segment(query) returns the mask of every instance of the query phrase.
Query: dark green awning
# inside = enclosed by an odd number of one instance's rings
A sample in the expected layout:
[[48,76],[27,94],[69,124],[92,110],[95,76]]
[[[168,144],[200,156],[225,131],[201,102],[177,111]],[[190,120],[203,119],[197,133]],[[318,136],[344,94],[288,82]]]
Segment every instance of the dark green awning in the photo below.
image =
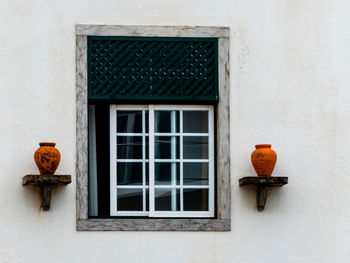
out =
[[216,38],[159,38],[137,37],[88,37],[88,98],[94,100],[148,101],[167,101],[184,102],[193,100],[198,101],[214,102],[218,101],[218,47]]

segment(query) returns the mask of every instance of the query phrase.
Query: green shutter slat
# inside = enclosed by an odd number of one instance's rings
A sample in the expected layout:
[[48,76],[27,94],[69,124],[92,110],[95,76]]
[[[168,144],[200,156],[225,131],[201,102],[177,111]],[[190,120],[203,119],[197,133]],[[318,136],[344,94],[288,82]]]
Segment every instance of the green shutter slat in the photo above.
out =
[[218,50],[217,39],[213,38],[158,38],[136,37],[88,37],[88,95],[90,100],[111,100],[134,101],[187,101],[191,100],[213,102],[218,101]]

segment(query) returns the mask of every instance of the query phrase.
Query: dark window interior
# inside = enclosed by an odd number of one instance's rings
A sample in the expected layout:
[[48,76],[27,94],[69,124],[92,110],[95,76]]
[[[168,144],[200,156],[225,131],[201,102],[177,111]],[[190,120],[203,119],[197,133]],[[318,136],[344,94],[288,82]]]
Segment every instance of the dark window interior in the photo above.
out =
[[98,216],[109,216],[110,214],[110,166],[109,162],[110,158],[109,149],[110,145],[109,134],[109,120],[110,122],[109,114],[110,108],[109,104],[105,103],[95,104],[96,124],[96,147],[97,175],[98,173],[97,180],[98,202]]

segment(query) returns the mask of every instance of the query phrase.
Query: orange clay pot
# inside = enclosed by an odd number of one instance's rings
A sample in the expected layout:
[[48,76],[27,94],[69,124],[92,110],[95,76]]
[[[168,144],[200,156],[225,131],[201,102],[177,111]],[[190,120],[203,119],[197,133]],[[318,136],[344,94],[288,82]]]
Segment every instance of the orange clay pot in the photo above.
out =
[[60,153],[55,147],[56,143],[48,142],[39,142],[40,148],[38,148],[34,154],[34,159],[37,166],[40,172],[40,174],[54,174],[59,164],[60,160]]
[[271,149],[271,144],[258,144],[260,145],[255,145],[256,149],[251,155],[251,160],[254,168],[258,176],[271,176],[271,175],[273,171],[277,160],[277,156],[275,151]]

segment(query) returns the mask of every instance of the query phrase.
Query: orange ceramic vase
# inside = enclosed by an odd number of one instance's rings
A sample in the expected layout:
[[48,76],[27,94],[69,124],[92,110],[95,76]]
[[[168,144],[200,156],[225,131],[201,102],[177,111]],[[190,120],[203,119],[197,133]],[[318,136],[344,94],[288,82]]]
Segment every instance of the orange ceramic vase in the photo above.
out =
[[40,172],[40,174],[54,174],[59,164],[60,160],[60,153],[55,147],[56,143],[48,142],[41,142],[40,144],[39,142],[40,148],[38,148],[34,154],[34,159],[37,166]]
[[255,146],[256,150],[251,154],[251,160],[254,168],[258,176],[271,176],[271,175],[273,171],[277,160],[277,156],[275,151],[271,149],[271,144],[260,144]]

